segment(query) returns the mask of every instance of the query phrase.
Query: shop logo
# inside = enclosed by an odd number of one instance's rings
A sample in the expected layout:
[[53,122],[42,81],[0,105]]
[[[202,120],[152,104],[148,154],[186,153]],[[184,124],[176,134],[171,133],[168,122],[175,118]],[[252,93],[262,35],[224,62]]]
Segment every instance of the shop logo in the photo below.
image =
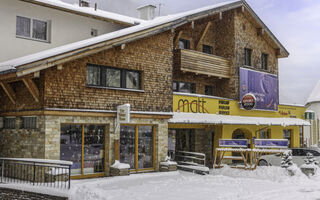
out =
[[186,99],[179,99],[178,103],[178,107],[176,111],[176,112],[181,111],[179,112],[184,112],[201,113],[210,113],[206,110],[205,106],[206,102],[203,98],[201,99],[199,98],[196,100],[191,101],[191,102]]
[[256,99],[254,95],[250,93],[248,93],[244,95],[241,101],[241,104],[244,109],[248,110],[252,110],[255,106],[256,102]]

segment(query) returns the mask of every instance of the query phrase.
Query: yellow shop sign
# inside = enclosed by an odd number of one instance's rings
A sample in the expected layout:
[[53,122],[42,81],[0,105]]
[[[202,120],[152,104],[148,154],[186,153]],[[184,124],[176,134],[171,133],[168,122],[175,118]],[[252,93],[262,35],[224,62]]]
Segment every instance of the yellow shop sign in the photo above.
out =
[[204,113],[213,114],[232,115],[243,116],[266,117],[278,117],[299,118],[304,119],[304,113],[306,109],[304,106],[278,105],[278,111],[249,110],[240,109],[239,102],[235,100],[214,97],[210,97],[198,95],[177,95],[176,93],[173,97],[173,108],[174,112],[181,112]]

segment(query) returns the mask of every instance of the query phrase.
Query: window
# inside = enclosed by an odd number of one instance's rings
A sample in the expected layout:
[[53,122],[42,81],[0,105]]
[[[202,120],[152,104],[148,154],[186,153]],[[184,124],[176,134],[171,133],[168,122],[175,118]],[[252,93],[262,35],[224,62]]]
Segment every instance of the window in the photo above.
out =
[[173,91],[176,92],[191,93],[195,93],[195,85],[194,83],[190,83],[180,82],[174,81],[173,84]]
[[261,56],[261,68],[264,70],[268,70],[268,54],[264,54],[264,52]]
[[205,95],[209,95],[212,96],[213,94],[213,87],[211,86],[205,86]]
[[7,129],[15,129],[16,118],[4,118],[4,128]]
[[259,139],[270,139],[271,138],[270,133],[270,129],[266,129],[268,130],[265,129],[264,130],[260,130],[259,133]]
[[98,30],[96,29],[91,29],[91,36],[95,37],[98,36]]
[[86,79],[87,85],[94,86],[98,86],[116,88],[123,88],[140,90],[141,88],[141,72],[137,71],[116,68],[104,66],[91,65],[87,65],[87,81]]
[[37,118],[35,117],[22,117],[22,128],[25,129],[36,129],[37,122]]
[[33,39],[41,41],[49,41],[48,34],[49,27],[48,25],[48,21],[45,21],[36,19],[32,19],[25,17],[17,16],[16,21],[16,36],[20,37]]
[[203,53],[212,54],[213,54],[213,47],[208,45],[203,45],[203,50],[202,48]]
[[190,49],[190,41],[185,39],[179,39],[179,48],[182,49]]
[[97,174],[101,174],[104,172],[106,159],[105,158],[105,140],[106,126],[101,124],[102,125],[94,124],[61,124],[60,147],[60,160],[72,161],[73,163],[71,169],[71,175],[80,175]]
[[244,65],[249,66],[251,66],[251,60],[252,50],[247,48],[245,48],[244,51]]
[[283,139],[288,139],[288,147],[291,147],[292,146],[291,141],[291,130],[283,130]]

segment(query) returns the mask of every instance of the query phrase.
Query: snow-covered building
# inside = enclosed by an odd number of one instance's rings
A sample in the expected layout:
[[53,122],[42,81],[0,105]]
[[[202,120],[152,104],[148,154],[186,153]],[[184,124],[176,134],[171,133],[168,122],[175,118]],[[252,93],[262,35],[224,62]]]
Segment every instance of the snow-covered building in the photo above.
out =
[[133,18],[93,8],[94,7],[86,7],[82,4],[76,4],[72,5],[58,0],[1,0],[0,5],[0,24],[2,28],[1,31],[0,45],[7,48],[0,53],[0,62],[38,52],[60,46],[100,35],[138,24],[143,20]]
[[319,136],[320,129],[319,125],[320,113],[320,81],[318,81],[308,98],[307,101],[306,105],[307,109],[305,114],[306,120],[310,122],[311,126],[304,127],[304,136],[305,142],[307,146],[319,146]]
[[[207,164],[212,167],[213,153],[221,138],[244,138],[251,141],[250,148],[255,138],[289,139],[291,148],[301,146],[302,126],[310,124],[304,120],[305,106],[279,105],[278,84],[278,58],[288,57],[288,52],[245,1],[233,0],[182,13],[154,18],[126,28],[0,63],[0,115],[3,119],[0,134],[0,157],[26,157],[68,160],[73,162],[72,175],[76,177],[109,176],[111,167],[115,160],[129,164],[131,173],[150,171],[158,171],[160,162],[166,159],[168,151],[186,151],[206,153]],[[152,5],[145,9],[155,9]],[[118,108],[125,104],[127,108]]]

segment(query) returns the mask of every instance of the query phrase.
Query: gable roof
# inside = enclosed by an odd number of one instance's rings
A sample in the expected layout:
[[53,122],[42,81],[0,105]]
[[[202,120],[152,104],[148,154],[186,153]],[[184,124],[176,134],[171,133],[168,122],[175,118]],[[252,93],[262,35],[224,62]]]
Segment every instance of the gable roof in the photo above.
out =
[[81,7],[77,4],[71,4],[63,2],[60,0],[19,0],[25,2],[32,3],[38,5],[55,9],[71,13],[88,17],[94,18],[100,20],[116,23],[128,26],[135,25],[140,23],[144,21],[144,20],[127,16],[101,10],[97,9],[97,10],[91,7]]
[[[153,35],[159,33],[172,29],[187,23],[207,16],[234,9],[243,6],[247,8],[250,13],[253,11],[245,1],[239,0],[231,0],[233,1],[224,2],[209,6],[177,14],[159,17],[149,21],[145,21],[138,25],[130,27],[96,37],[69,44],[59,47],[47,50],[34,54],[26,56],[0,63],[0,73],[4,73],[17,72],[17,75],[20,76],[51,67],[77,58],[81,56],[88,55],[117,46],[132,41],[140,39],[149,35]],[[252,15],[257,21],[266,31],[283,52],[285,57],[290,54],[286,50],[270,31],[257,16],[254,12]]]
[[313,102],[320,102],[320,80],[319,80],[313,89],[311,93],[308,98],[307,103],[308,104],[312,103]]

